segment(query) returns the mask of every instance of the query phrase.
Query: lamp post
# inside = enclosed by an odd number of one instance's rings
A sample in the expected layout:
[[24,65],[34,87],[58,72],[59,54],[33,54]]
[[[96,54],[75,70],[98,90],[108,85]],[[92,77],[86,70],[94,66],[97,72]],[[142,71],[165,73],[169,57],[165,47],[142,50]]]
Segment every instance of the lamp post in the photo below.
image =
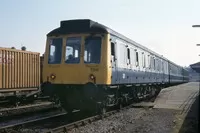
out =
[[191,26],[195,28],[196,27],[200,27],[200,25],[193,25]]

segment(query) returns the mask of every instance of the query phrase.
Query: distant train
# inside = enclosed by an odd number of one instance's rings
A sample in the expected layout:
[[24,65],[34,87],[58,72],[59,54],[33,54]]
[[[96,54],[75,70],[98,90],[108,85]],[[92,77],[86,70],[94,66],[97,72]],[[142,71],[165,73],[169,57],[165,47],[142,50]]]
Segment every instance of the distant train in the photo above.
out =
[[18,50],[13,48],[0,48],[0,103],[9,101],[14,103],[16,104],[20,102],[20,100],[25,99],[33,99],[40,90],[40,53],[35,52],[25,51],[25,47],[23,47],[22,50]]
[[91,20],[84,19],[82,20],[75,20],[61,21],[61,26],[47,34],[46,51],[45,49],[43,72],[43,78],[42,91],[47,95],[56,95],[59,99],[62,105],[67,111],[69,113],[76,109],[88,112],[95,111],[104,113],[109,107],[120,107],[132,101],[142,99],[146,97],[154,95],[159,92],[160,89],[166,86],[188,82],[188,72],[182,67],[174,63],[143,46],[131,40],[109,28]]

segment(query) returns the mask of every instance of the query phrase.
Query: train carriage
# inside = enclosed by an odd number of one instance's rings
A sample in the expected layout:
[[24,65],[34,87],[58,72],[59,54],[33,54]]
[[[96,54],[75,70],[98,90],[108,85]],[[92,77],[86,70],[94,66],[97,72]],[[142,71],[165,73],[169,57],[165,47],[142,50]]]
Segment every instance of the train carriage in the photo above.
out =
[[37,93],[40,87],[40,69],[39,65],[40,61],[40,53],[27,51],[13,49],[7,48],[0,48],[0,98],[1,102],[6,101],[11,101],[16,103],[20,102],[18,100],[22,98],[29,98],[33,96]]
[[62,105],[68,112],[72,112],[73,109],[90,110],[96,109],[97,105],[101,110],[113,106],[120,106],[127,103],[132,100],[136,100],[153,95],[159,91],[163,87],[167,85],[183,82],[182,68],[174,64],[163,57],[143,46],[131,40],[107,27],[95,22],[91,20],[70,20],[66,21],[61,21],[60,27],[47,34],[47,40],[45,53],[44,57],[43,78],[42,92],[48,95],[55,95],[59,97]]

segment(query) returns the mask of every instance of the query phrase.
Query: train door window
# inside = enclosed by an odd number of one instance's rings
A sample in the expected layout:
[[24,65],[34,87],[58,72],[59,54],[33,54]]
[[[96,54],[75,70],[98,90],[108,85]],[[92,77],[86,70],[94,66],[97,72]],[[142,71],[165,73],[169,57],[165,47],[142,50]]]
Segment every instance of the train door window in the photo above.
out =
[[159,68],[159,61],[160,60],[156,59],[156,69],[158,72]]
[[142,63],[144,69],[145,67],[145,55],[143,51],[142,53]]
[[151,58],[151,68],[154,69],[154,61],[152,55]]
[[136,53],[136,66],[139,66],[139,56],[137,50]]
[[159,61],[160,60],[156,59],[156,70],[159,71]]
[[163,73],[167,73],[166,72],[167,67],[166,69],[166,63],[164,59],[163,61]]
[[153,58],[153,62],[154,70],[156,70],[156,65],[155,58]]
[[150,62],[151,58],[149,54],[148,56],[148,66],[150,70],[151,66],[151,60]]
[[112,62],[115,61],[115,43],[113,42],[111,42],[111,56],[112,60],[111,58]]
[[127,48],[127,56],[128,60],[127,63],[130,64],[131,63],[130,56],[130,50],[131,49]]
[[53,38],[55,39],[51,39],[50,42],[49,47],[49,51],[48,64],[60,64],[61,62],[62,52],[62,48],[63,44],[62,46],[63,40],[60,38]]
[[164,68],[162,67],[164,67],[163,64],[163,60],[161,60],[161,71],[162,73]]
[[80,62],[80,49],[81,41],[81,37],[69,37],[68,39],[67,37],[66,46],[66,52],[65,59],[65,63],[70,64],[76,64]]

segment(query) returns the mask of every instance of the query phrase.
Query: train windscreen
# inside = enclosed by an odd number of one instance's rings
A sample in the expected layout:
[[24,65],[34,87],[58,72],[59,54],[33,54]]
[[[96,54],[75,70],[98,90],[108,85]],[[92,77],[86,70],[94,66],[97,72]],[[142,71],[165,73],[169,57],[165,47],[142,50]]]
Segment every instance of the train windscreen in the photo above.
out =
[[70,64],[76,64],[80,63],[80,59],[81,43],[81,37],[69,37],[68,39],[67,37],[66,46],[66,52],[65,59],[65,63]]
[[49,54],[48,63],[51,64],[59,64],[61,63],[62,53],[62,38],[55,38],[50,40],[49,50]]
[[101,37],[89,37],[85,39],[85,43],[84,47],[85,45],[84,54],[84,63],[89,64],[98,64],[100,63],[101,55]]

